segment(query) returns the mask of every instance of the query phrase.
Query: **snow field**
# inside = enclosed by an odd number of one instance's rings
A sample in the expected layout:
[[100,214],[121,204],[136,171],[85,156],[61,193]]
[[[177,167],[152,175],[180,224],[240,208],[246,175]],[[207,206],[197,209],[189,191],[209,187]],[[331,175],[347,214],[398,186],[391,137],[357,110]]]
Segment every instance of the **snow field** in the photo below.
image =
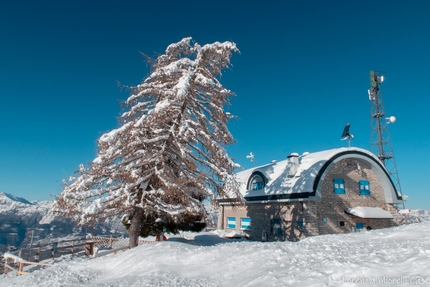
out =
[[[117,254],[94,259],[72,258],[65,258],[49,268],[35,271],[25,276],[0,279],[0,286],[361,286],[403,286],[430,285],[430,222],[423,222],[404,226],[343,235],[327,235],[308,238],[297,243],[289,242],[262,243],[258,242],[227,240],[209,232],[199,233],[184,233],[179,236],[173,236],[166,242],[148,244]],[[415,281],[420,277],[425,281]],[[365,279],[372,283],[364,284]],[[398,285],[395,280],[400,280]]]

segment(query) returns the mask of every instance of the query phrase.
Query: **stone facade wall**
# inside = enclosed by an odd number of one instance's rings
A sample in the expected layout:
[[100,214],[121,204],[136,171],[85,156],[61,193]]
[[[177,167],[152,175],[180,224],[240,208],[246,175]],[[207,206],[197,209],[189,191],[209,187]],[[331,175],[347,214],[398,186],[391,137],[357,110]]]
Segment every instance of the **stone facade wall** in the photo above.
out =
[[[267,232],[268,237],[268,241],[296,241],[312,235],[318,235],[318,230],[316,214],[316,209],[314,206],[308,207],[310,205],[306,202],[287,202],[285,203],[255,204],[250,204],[246,206],[231,206],[227,205],[221,206],[219,211],[220,217],[218,225],[219,229],[241,233],[250,239],[260,241],[262,237],[262,232]],[[241,218],[251,218],[251,230],[241,230]],[[227,229],[227,217],[232,217],[236,218],[236,229]],[[276,228],[278,223],[279,220],[281,232],[277,232]],[[299,226],[299,222],[302,222],[303,226]]]
[[[344,212],[346,209],[359,206],[368,207],[380,207],[388,211],[394,215],[395,208],[390,204],[385,204],[385,199],[384,192],[379,180],[373,171],[364,163],[355,159],[343,159],[332,166],[325,176],[322,189],[322,201],[314,203],[317,209],[318,216],[320,219],[318,223],[319,234],[346,233],[351,232],[355,227],[357,222],[363,222],[365,228],[386,228],[394,225],[393,219],[363,219],[352,216]],[[333,178],[343,178],[345,186],[345,194],[334,194]],[[369,181],[370,189],[370,196],[360,195],[359,188],[359,180],[365,180]]]
[[[241,233],[250,239],[260,241],[263,231],[267,232],[269,241],[295,241],[310,236],[322,234],[349,233],[355,228],[357,222],[364,222],[364,228],[384,228],[396,225],[392,219],[361,219],[345,213],[346,209],[357,206],[374,207],[380,207],[395,215],[395,208],[390,204],[385,203],[384,191],[375,173],[363,162],[353,159],[344,159],[331,166],[330,170],[326,172],[322,185],[322,200],[318,202],[310,201],[271,203],[261,204],[256,203],[243,206],[220,205],[218,228],[230,231],[234,229],[227,229],[227,217],[236,217],[236,225],[235,232]],[[345,194],[334,194],[333,178],[344,178]],[[370,187],[370,196],[360,195],[358,180],[368,180]],[[251,218],[251,230],[241,230],[241,218]],[[277,222],[280,222],[281,233],[276,232]]]

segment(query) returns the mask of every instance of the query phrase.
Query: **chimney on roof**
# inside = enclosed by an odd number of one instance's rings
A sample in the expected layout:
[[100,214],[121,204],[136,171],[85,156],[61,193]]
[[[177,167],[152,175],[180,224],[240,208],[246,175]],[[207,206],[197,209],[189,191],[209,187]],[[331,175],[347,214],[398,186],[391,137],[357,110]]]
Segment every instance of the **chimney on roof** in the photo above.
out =
[[297,171],[299,166],[299,157],[298,153],[291,153],[291,154],[287,156],[288,164],[289,169],[288,176],[293,177]]

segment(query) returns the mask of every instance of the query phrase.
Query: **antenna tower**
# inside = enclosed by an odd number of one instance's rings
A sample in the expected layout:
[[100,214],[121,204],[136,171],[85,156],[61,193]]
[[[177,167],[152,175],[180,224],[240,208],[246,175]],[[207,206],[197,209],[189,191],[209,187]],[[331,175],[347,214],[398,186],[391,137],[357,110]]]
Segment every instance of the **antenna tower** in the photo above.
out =
[[[371,86],[368,92],[371,103],[371,126],[370,147],[370,151],[378,157],[384,165],[396,189],[398,195],[402,196],[399,178],[390,135],[388,125],[395,122],[396,118],[394,116],[386,117],[383,105],[382,96],[380,92],[380,84],[384,81],[384,77],[379,72],[371,71],[370,74],[370,82]],[[404,201],[403,203],[403,209],[404,207]]]

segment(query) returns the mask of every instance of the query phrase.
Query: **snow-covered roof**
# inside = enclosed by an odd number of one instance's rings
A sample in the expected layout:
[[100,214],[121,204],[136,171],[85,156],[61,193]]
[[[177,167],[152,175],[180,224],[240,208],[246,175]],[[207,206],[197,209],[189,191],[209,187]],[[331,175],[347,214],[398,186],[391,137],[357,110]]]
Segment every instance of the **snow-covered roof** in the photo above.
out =
[[[248,203],[255,203],[279,201],[313,200],[320,201],[321,197],[322,180],[331,165],[345,158],[355,158],[367,163],[380,179],[384,190],[387,203],[401,203],[401,194],[397,193],[383,165],[377,157],[370,152],[360,148],[351,147],[349,148],[340,148],[311,153],[305,153],[298,157],[298,165],[294,165],[293,161],[288,159],[253,168],[237,173],[236,177],[240,185],[240,191]],[[248,190],[249,181],[256,174],[263,175],[266,181],[264,189],[254,190]]]
[[359,207],[355,207],[347,209],[346,212],[352,215],[362,218],[371,218],[376,219],[374,218],[383,219],[392,219],[393,217],[391,213],[380,208],[376,207],[365,207],[357,206]]

